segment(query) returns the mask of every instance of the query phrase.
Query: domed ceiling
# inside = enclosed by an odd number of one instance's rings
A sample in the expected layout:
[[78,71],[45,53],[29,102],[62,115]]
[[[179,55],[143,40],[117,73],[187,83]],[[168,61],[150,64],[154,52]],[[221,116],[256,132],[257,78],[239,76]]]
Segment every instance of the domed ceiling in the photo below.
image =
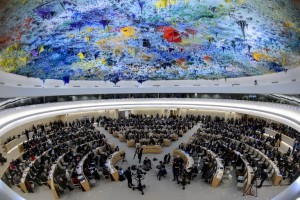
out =
[[284,71],[300,64],[300,11],[296,9],[290,0],[72,0],[58,0],[52,1],[34,0],[10,0],[5,10],[0,13],[1,28],[0,33],[0,66],[3,71],[36,78],[47,79],[60,79],[66,82],[70,80],[107,80],[115,83],[121,80],[136,80],[140,82],[150,80],[213,79],[261,75]]

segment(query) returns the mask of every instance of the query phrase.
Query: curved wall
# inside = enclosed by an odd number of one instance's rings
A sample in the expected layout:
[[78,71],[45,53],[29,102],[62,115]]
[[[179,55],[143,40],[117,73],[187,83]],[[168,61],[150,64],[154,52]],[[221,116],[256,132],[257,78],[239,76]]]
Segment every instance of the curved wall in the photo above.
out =
[[128,99],[124,100],[121,99],[117,100],[108,100],[82,101],[45,104],[22,107],[0,111],[0,137],[6,135],[4,134],[14,128],[26,123],[35,121],[38,119],[42,119],[60,115],[82,112],[106,110],[129,109],[138,109],[149,108],[153,109],[157,108],[162,109],[169,109],[174,108],[212,110],[242,113],[274,120],[278,122],[283,123],[299,131],[300,131],[300,108],[286,105],[268,103],[241,101],[234,100],[198,99]]
[[[294,94],[300,94],[300,67],[283,72],[267,75],[250,77],[213,80],[188,80],[146,81],[141,84],[136,81],[121,81],[116,84],[108,81],[71,81],[67,84],[60,80],[50,80],[48,79],[43,82],[41,79],[33,78],[29,78],[4,72],[0,70],[0,98],[34,96],[42,96],[94,94],[142,93],[248,93],[263,94],[267,93]],[[255,79],[258,84],[254,85]]]

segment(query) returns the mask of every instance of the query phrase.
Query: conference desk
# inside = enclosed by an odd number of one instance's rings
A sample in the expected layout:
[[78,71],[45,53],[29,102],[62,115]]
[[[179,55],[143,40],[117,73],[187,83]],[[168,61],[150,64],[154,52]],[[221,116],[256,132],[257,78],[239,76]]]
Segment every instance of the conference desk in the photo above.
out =
[[281,176],[280,171],[276,164],[269,158],[263,153],[257,149],[255,149],[257,153],[261,155],[272,167],[274,169],[274,173],[272,175],[272,182],[274,186],[280,185],[279,184],[282,179],[282,174]]
[[26,178],[28,173],[30,169],[30,165],[29,167],[26,167],[23,172],[20,182],[19,187],[20,185],[20,187],[24,193],[29,193],[25,183]]
[[[271,164],[272,169],[274,169],[271,180],[272,180],[272,184],[275,186],[279,185],[279,184],[282,179],[282,174],[281,176],[280,171],[276,164],[268,157],[263,153],[259,150],[254,148],[255,147],[249,146],[250,145],[244,143],[244,144],[247,148],[247,152],[248,151],[254,152],[251,154],[255,153],[261,157],[260,161],[261,160],[263,159],[263,162],[267,162],[270,166]],[[238,144],[240,144],[240,141],[239,141],[229,138],[232,141]]]
[[86,191],[90,191],[91,189],[89,182],[85,175],[84,176],[83,167],[84,163],[89,154],[89,153],[85,155],[80,161],[76,168],[76,171],[78,175],[78,180],[79,180],[82,187]]
[[128,147],[135,147],[136,146],[135,141],[136,140],[130,139],[132,140],[127,140],[127,143]]
[[33,161],[29,164],[29,166],[24,169],[22,175],[20,182],[20,185],[19,185],[22,190],[24,193],[28,193],[28,190],[25,183],[26,178],[31,168],[35,163],[36,162],[41,160],[41,157],[45,156],[50,150],[48,150],[44,152],[43,153],[41,156],[39,156]]
[[176,134],[171,134],[171,140],[173,141],[177,141],[178,139],[178,135]]
[[254,176],[254,171],[252,167],[251,167],[249,162],[248,161],[240,152],[235,150],[236,151],[234,151],[236,155],[240,156],[240,157],[242,160],[247,170],[247,180],[243,188],[243,192],[245,193],[247,191],[251,184],[251,182]]
[[143,154],[146,153],[153,153],[160,154],[162,151],[162,147],[159,145],[152,145],[150,146],[146,145],[148,146],[145,145],[140,146],[143,148]]
[[113,134],[113,137],[117,138],[118,136],[118,132],[117,131],[113,131],[112,136]]
[[[140,138],[139,143],[145,145],[145,143],[147,147],[150,142],[150,139],[141,139]],[[162,146],[166,146],[166,147],[170,146],[171,142],[169,139],[163,139],[163,141]],[[158,143],[158,139],[157,138],[153,138],[153,139],[156,145]]]
[[206,152],[212,156],[212,157],[216,162],[217,167],[216,171],[213,176],[211,184],[212,187],[217,187],[221,181],[223,177],[224,171],[224,166],[222,162],[222,159],[219,158],[218,155],[217,155],[212,151],[204,147],[201,147],[206,150]]
[[59,199],[59,195],[58,190],[59,192],[59,187],[58,185],[54,183],[54,174],[57,169],[58,165],[58,163],[62,160],[65,155],[66,154],[63,154],[59,157],[58,157],[54,164],[51,167],[51,169],[48,176],[48,185],[49,185],[54,196],[54,198],[55,200]]
[[119,151],[118,151],[110,155],[106,162],[106,166],[108,169],[108,170],[113,178],[114,181],[118,181],[119,179],[119,173],[117,169],[115,169],[114,165],[120,160],[124,158],[122,157],[125,153],[125,151],[123,150]]
[[[85,175],[83,171],[83,166],[87,158],[90,153],[87,153],[80,161],[76,168],[76,173],[78,174],[78,178],[82,187],[86,191],[90,191],[91,189],[91,187],[88,179]],[[101,152],[103,150],[103,146],[99,147],[97,147],[97,148],[93,150],[93,153],[97,154],[97,151]]]
[[180,156],[184,161],[186,170],[189,172],[190,172],[191,168],[192,166],[193,168],[194,163],[194,159],[186,153],[183,151],[179,149],[174,149],[173,152],[173,156],[175,157]]
[[[266,162],[273,167],[271,168],[274,169],[274,173],[272,175],[272,179],[271,177],[272,183],[275,186],[279,185],[280,181],[282,180],[282,176],[279,169],[275,163],[263,153],[259,150],[254,148],[254,147],[247,145],[249,144],[243,143],[246,147],[248,152],[250,151],[256,154],[258,154],[263,158],[263,162]],[[223,136],[219,135],[215,135],[204,133],[203,132],[198,134],[213,136],[214,137],[220,138]],[[233,138],[223,137],[230,140],[234,143],[237,143],[238,145],[242,142],[232,139]]]
[[119,138],[120,143],[121,142],[125,142],[125,138],[123,134],[119,134],[118,136]]

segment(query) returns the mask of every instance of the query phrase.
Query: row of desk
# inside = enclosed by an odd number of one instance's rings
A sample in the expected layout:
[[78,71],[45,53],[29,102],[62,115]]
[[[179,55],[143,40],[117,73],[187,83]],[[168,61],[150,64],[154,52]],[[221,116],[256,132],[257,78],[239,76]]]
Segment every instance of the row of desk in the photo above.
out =
[[191,167],[193,167],[194,163],[194,159],[186,153],[183,151],[179,149],[174,149],[173,152],[173,156],[175,157],[180,156],[184,161],[186,170],[189,172]]
[[[136,144],[135,140],[131,139],[132,140],[127,140],[127,146],[130,147],[135,147],[136,145]],[[166,147],[170,146],[171,141],[168,139],[163,139],[163,141],[162,146],[166,146]],[[140,138],[139,143],[143,144],[144,143],[149,143],[150,139],[141,139]],[[158,139],[154,139],[155,143],[159,142],[158,141]],[[148,146],[147,144],[146,146]]]
[[[280,181],[282,180],[282,176],[279,169],[275,163],[263,153],[259,150],[254,148],[254,147],[247,145],[249,144],[244,143],[247,149],[246,150],[248,151],[255,152],[255,153],[260,155],[264,160],[264,163],[266,160],[268,164],[272,166],[272,169],[274,169],[274,172],[272,176],[272,184],[275,186],[279,185]],[[214,137],[218,137],[220,138],[223,136],[219,135],[215,135],[204,133],[203,132],[199,134],[205,135],[209,135]],[[228,139],[229,139],[233,142],[238,144],[238,145],[242,142],[232,139],[233,138],[224,137]]]
[[[156,130],[150,129],[138,129],[134,126],[128,126],[119,128],[120,130],[121,128],[120,132],[125,131],[130,131],[128,130],[134,131],[140,132],[138,131],[140,131],[149,133],[154,131]],[[113,134],[113,133],[116,129],[116,127],[111,127],[107,125],[104,125],[104,128],[109,132],[107,133]],[[167,131],[171,130],[172,126],[164,126],[163,128],[159,128],[159,130],[163,131]],[[185,126],[180,128],[185,128],[184,129],[184,131],[182,129],[179,130],[179,134],[184,134],[184,132],[185,131],[186,133],[189,129],[189,127]]]
[[[217,164],[217,169],[213,176],[211,186],[213,187],[217,187],[221,181],[223,176],[224,171],[224,167],[219,157],[213,152],[204,147],[200,147],[203,149],[209,154],[210,154]],[[173,155],[174,157],[179,156],[183,159],[185,164],[185,169],[186,167],[187,171],[191,171],[189,170],[194,164],[194,159],[186,153],[183,151],[179,149],[174,149],[173,151]],[[183,144],[186,145],[186,143]]]
[[[41,160],[41,157],[45,156],[50,150],[53,150],[51,149],[48,150],[43,152],[43,154],[39,156],[33,161],[30,163],[29,167],[25,168],[23,171],[23,172],[20,183],[20,187],[24,193],[28,193],[28,190],[25,183],[26,178],[31,168],[35,163],[36,162]],[[56,165],[60,162],[61,158],[60,156],[59,158],[59,162],[56,161],[54,165],[51,166],[55,166],[53,171],[51,167],[51,169],[49,173],[48,178],[49,180],[49,177],[53,176],[53,172],[54,172],[57,166]],[[86,145],[86,144],[90,145],[97,140],[93,140],[93,141],[88,142],[84,144],[81,145]],[[68,140],[67,144],[69,142]],[[51,188],[50,184],[49,185]],[[56,196],[55,194],[54,196]],[[49,184],[49,181],[48,182]]]
[[59,192],[59,187],[58,185],[54,183],[54,176],[55,172],[58,168],[59,165],[58,165],[60,161],[64,158],[65,154],[63,154],[59,157],[58,157],[54,164],[51,167],[51,169],[48,175],[48,185],[49,185],[54,196],[54,198],[55,200],[59,199],[59,195],[58,190]]
[[242,160],[246,168],[247,178],[244,186],[243,187],[243,192],[245,193],[247,191],[251,184],[251,182],[254,176],[254,171],[247,159],[238,151],[234,150],[236,151],[234,151],[237,156],[241,156],[240,157]]
[[47,155],[50,150],[50,149],[44,152],[43,153],[43,154],[39,156],[33,161],[29,164],[29,166],[24,169],[22,175],[20,182],[20,187],[24,193],[28,193],[28,190],[25,183],[27,176],[31,168],[36,162],[40,162],[42,157]]
[[[25,134],[21,135],[15,139],[9,142],[4,145],[5,152],[8,152],[17,146],[26,141],[27,141],[27,138]],[[29,133],[29,138],[30,140],[33,136],[34,132],[32,131],[30,132]],[[51,130],[50,126],[46,126],[48,127],[45,127],[45,131],[50,130]],[[38,129],[38,132],[42,131],[40,130],[42,129]]]
[[[85,175],[83,171],[83,166],[87,158],[90,153],[89,153],[85,155],[80,161],[77,167],[76,168],[76,173],[78,174],[78,178],[80,182],[82,189],[83,187],[85,191],[90,191],[91,189],[91,187],[88,179]],[[96,154],[102,152],[104,147],[102,145],[101,147],[98,147],[92,151]]]
[[[236,154],[239,156],[241,156],[241,158],[244,164],[247,169],[247,179],[246,183],[243,188],[244,193],[249,187],[254,174],[253,168],[251,167],[249,163],[241,153],[237,151],[235,151],[235,155]],[[207,152],[211,154],[212,156],[217,157],[217,155],[213,152],[211,150],[207,151]],[[223,165],[220,159],[217,159],[217,162],[219,162],[219,165],[221,169]],[[218,185],[219,180],[217,179],[215,179],[214,181],[213,179],[214,185]],[[195,139],[195,138],[196,137],[192,136],[188,139],[191,141]],[[200,134],[207,135],[209,134],[203,133]],[[200,146],[202,148],[207,150],[208,149]],[[224,170],[223,170],[223,174],[224,174]],[[218,175],[221,176],[221,174]],[[221,172],[222,174],[222,171],[220,171]],[[222,168],[224,169],[224,167]]]
[[119,151],[118,151],[110,155],[106,162],[106,166],[108,169],[113,178],[114,181],[118,181],[119,179],[119,174],[118,170],[114,167],[116,163],[120,160],[124,158],[125,151],[123,150]]
[[[272,184],[275,186],[279,185],[279,184],[282,179],[282,174],[281,176],[280,171],[276,164],[268,157],[263,153],[259,150],[255,148],[244,143],[247,148],[247,151],[249,151],[249,150],[256,154],[265,161],[267,161],[269,165],[271,165],[274,170],[274,172],[272,176]],[[228,138],[233,141],[234,141],[239,144],[241,142],[239,141],[234,140],[230,138]]]
[[218,155],[217,155],[212,151],[204,147],[199,146],[202,148],[205,150],[206,150],[206,152],[212,156],[212,157],[216,162],[217,167],[216,171],[213,176],[212,181],[211,183],[212,187],[217,187],[220,183],[223,177],[224,171],[224,166],[222,161],[223,160],[219,158]]

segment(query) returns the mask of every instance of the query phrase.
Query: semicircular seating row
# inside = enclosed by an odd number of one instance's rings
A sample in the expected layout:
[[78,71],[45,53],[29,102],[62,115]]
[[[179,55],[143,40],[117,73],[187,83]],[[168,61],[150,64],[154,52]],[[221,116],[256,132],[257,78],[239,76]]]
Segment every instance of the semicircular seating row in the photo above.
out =
[[24,193],[33,192],[36,185],[47,185],[52,190],[55,200],[68,188],[71,190],[76,186],[80,187],[83,191],[88,191],[95,182],[95,179],[100,179],[100,176],[114,180],[118,180],[118,171],[114,168],[114,164],[123,157],[124,151],[119,151],[119,149],[112,144],[108,144],[104,135],[95,129],[90,121],[78,121],[65,128],[64,123],[59,121],[52,124],[51,129],[46,132],[39,132],[37,136],[22,145],[25,151],[15,160],[12,161],[1,179],[9,186],[15,185],[21,188]]
[[[247,135],[248,131],[251,131],[251,136],[258,135],[262,136],[263,134],[258,130],[253,130],[253,124],[250,124],[244,127],[244,124],[236,125],[236,121],[232,123],[235,125],[230,127],[230,123],[224,126],[226,122],[222,121],[219,117],[213,120],[206,118],[209,120],[202,120],[202,126],[190,139],[190,143],[182,143],[179,148],[191,155],[193,155],[196,159],[200,156],[206,155],[209,149],[214,153],[213,160],[218,160],[215,158],[221,158],[225,166],[225,177],[227,177],[232,166],[236,166],[238,182],[238,188],[242,188],[245,193],[250,186],[251,182],[256,171],[262,170],[266,172],[270,180],[274,186],[279,185],[284,179],[288,179],[292,182],[300,175],[298,152],[294,153],[292,157],[290,157],[290,152],[285,153],[278,151],[278,148],[260,140],[264,137],[258,137],[254,138]],[[212,162],[205,162],[213,164],[208,168],[212,170],[210,180],[214,186],[218,182],[217,177],[222,179],[223,173],[220,172],[220,167]],[[231,132],[233,127],[235,128],[235,134]],[[244,135],[238,132],[243,129]],[[246,119],[245,123],[249,123]]]
[[[292,181],[297,176],[290,172],[292,169],[286,167],[297,167],[298,161],[294,158],[289,157],[289,153],[285,158],[285,153],[278,151],[278,148],[275,148],[276,142],[273,138],[265,137],[260,130],[252,131],[254,123],[260,124],[260,122],[248,119],[243,122],[239,120],[225,121],[219,118],[212,119],[208,116],[198,116],[193,119],[191,123],[201,121],[202,126],[190,140],[195,141],[199,137],[209,139],[213,138],[219,141],[224,148],[231,142],[230,148],[235,150],[234,154],[241,159],[244,165],[247,169],[240,174],[238,178],[241,182],[238,183],[238,187],[246,191],[250,184],[257,164],[267,166],[265,170],[267,171],[273,185],[277,185],[281,182],[282,178],[289,177]],[[51,170],[48,170],[48,181],[46,181],[54,192],[54,196],[66,189],[59,185],[63,185],[62,169],[66,169],[70,159],[67,152],[64,153],[63,149],[72,148],[68,141],[69,138],[61,138],[60,134],[49,131],[48,137],[42,137],[38,138],[44,144],[48,143],[47,138],[52,138],[55,141],[63,141],[59,143],[52,144],[53,149],[57,148],[61,153],[56,155],[50,162],[52,165]],[[79,176],[80,184],[76,184],[86,191],[90,189],[90,185],[93,185],[93,179],[89,180],[88,173],[82,173],[83,170],[80,171],[85,163],[87,163],[102,152],[103,145],[96,142],[95,138],[87,136],[79,130],[73,134],[78,134],[79,140],[73,142],[73,150],[75,144],[75,153],[80,147],[84,152],[78,159],[75,165],[71,165],[71,171],[78,171],[82,176]],[[31,157],[32,152],[38,152],[39,157],[33,160],[27,168],[23,171],[22,176],[21,183],[17,183],[21,187],[24,192],[27,188],[28,193],[32,185],[25,183],[27,179],[33,180],[28,182],[34,182],[33,175],[37,171],[35,166],[38,160],[42,160],[44,158],[51,157],[54,153],[41,145],[34,145],[35,149],[39,149],[38,151],[27,148],[25,142],[25,152],[21,155],[28,159]],[[226,161],[228,159],[219,159],[221,156],[219,150],[210,146],[204,142],[200,149],[211,155],[217,163],[213,169],[215,169],[211,181],[212,186],[217,187],[222,180],[225,168],[225,173],[224,177],[226,177],[228,171],[227,167],[228,163],[222,163],[220,160]],[[115,156],[112,157],[111,166],[109,171],[112,175],[117,173],[113,166],[117,160],[121,159],[122,153],[118,152]],[[11,175],[6,172],[5,174],[8,184],[11,182],[16,183]],[[189,145],[185,144],[179,148],[190,153]],[[238,162],[237,158],[230,161],[233,166]],[[92,135],[96,133],[92,130],[85,130]],[[191,163],[186,158],[187,167]],[[220,138],[227,139],[221,143]],[[91,150],[92,148],[95,154],[90,154]],[[62,176],[55,180],[56,175]],[[27,142],[31,145],[34,140]],[[22,187],[22,179],[25,181]],[[101,117],[98,122],[101,124]],[[202,153],[197,152],[197,156]],[[88,126],[92,127],[91,122]],[[110,153],[114,151],[109,149]],[[40,150],[44,148],[46,151]],[[299,168],[295,171],[299,172]],[[83,124],[88,122],[82,122]],[[26,162],[20,165],[26,164]],[[23,189],[24,185],[26,189]]]
[[[156,115],[157,116],[137,115],[131,115],[127,118],[113,119],[112,118],[102,117],[98,118],[97,120],[102,127],[115,137],[119,138],[120,142],[127,142],[128,147],[135,147],[138,142],[141,145],[151,145],[170,146],[171,141],[175,141],[199,122],[201,116],[196,116],[190,115],[186,117],[172,117],[174,116],[167,117]],[[160,149],[159,153],[162,151]]]

